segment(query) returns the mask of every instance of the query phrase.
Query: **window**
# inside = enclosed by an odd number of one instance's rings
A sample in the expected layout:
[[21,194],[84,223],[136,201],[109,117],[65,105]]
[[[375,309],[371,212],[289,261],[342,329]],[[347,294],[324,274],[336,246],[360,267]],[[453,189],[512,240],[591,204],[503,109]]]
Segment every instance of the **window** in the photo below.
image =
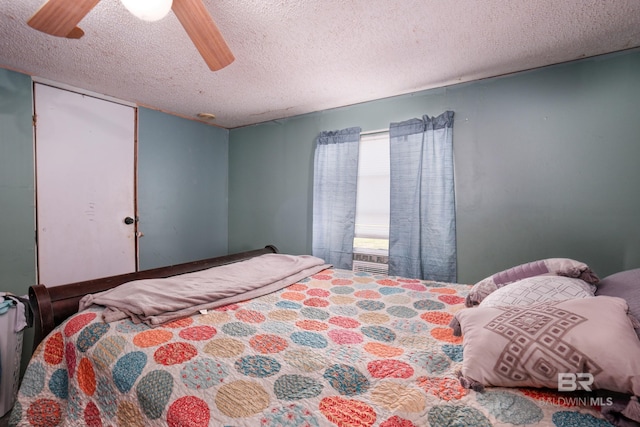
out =
[[361,135],[359,153],[357,187],[356,217],[354,245],[354,253],[387,256],[389,243],[390,188],[389,131],[384,131]]

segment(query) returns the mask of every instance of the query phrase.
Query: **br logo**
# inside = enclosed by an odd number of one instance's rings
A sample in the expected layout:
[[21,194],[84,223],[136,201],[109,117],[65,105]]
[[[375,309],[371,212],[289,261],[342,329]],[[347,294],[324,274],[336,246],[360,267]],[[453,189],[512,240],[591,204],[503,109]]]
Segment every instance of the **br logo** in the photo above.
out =
[[593,375],[589,373],[558,373],[558,391],[574,391],[579,389],[586,391],[592,391],[591,386],[594,381]]

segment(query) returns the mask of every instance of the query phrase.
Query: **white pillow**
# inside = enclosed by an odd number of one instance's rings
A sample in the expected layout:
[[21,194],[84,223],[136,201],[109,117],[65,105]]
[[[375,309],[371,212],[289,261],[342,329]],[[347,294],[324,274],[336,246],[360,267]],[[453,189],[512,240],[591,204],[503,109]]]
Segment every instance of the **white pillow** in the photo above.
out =
[[478,306],[485,307],[510,306],[527,306],[535,303],[539,303],[549,301],[562,301],[579,298],[594,297],[596,286],[588,283],[580,279],[551,275],[543,275],[526,278],[509,284],[498,289],[487,296]]

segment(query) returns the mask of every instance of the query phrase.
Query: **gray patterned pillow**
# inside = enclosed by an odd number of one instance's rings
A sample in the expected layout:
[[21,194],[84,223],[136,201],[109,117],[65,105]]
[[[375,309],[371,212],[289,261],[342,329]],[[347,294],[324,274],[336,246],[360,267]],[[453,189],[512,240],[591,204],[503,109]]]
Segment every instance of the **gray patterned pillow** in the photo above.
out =
[[597,286],[578,279],[560,276],[545,276],[547,275],[527,278],[507,285],[498,289],[490,294],[480,303],[479,307],[489,307],[513,305],[524,306],[547,301],[562,301],[575,298],[580,298],[593,297]]
[[526,306],[479,307],[458,311],[452,323],[454,334],[462,332],[464,360],[460,376],[462,385],[479,390],[486,386],[525,387],[542,387],[558,389],[558,374],[572,374],[579,378],[589,374],[594,379],[589,388],[609,390],[627,394],[640,395],[640,340],[636,339],[632,320],[628,315],[628,306],[624,300],[616,297],[597,296],[592,298],[582,298],[563,301],[552,301]]
[[466,298],[465,303],[467,307],[477,305],[490,294],[500,288],[508,284],[530,277],[545,275],[553,275],[577,278],[591,284],[597,284],[599,280],[596,274],[584,263],[566,258],[550,258],[519,265],[497,273],[482,280],[474,285]]

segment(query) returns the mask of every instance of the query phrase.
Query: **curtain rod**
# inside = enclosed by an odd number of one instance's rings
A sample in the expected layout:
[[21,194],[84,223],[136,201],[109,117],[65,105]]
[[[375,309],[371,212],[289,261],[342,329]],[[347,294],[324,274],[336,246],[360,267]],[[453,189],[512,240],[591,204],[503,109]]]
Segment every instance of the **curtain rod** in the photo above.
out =
[[387,128],[385,129],[372,130],[370,131],[360,132],[360,135],[371,135],[376,134],[389,132],[389,129]]

